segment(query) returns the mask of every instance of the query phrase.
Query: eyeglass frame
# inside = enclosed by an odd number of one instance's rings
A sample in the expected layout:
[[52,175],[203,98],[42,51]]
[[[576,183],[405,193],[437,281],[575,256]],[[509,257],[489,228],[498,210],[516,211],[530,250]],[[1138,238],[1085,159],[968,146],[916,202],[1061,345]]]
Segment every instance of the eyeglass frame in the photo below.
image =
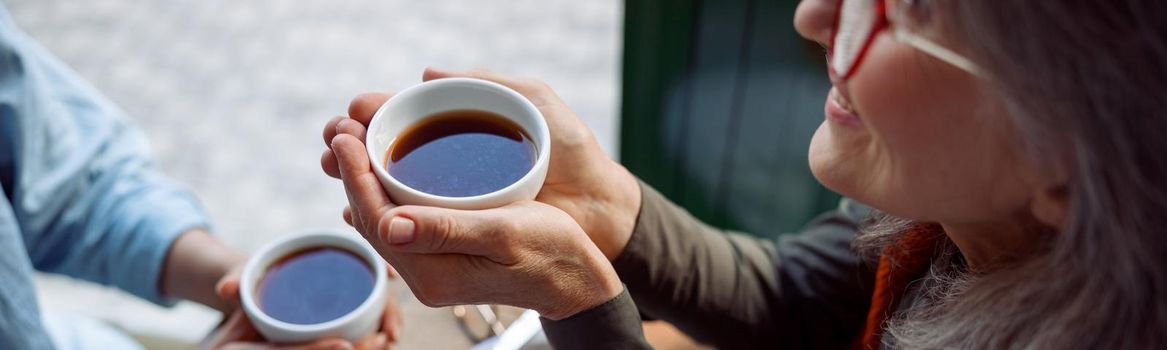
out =
[[[909,31],[902,26],[893,25],[898,19],[893,21],[887,9],[887,2],[892,0],[875,0],[875,14],[877,18],[859,50],[854,61],[844,74],[840,74],[835,69],[832,58],[836,47],[836,39],[842,15],[843,1],[865,1],[863,0],[837,0],[830,38],[830,44],[827,56],[827,64],[832,81],[845,82],[856,72],[863,62],[873,43],[880,33],[890,28],[894,38],[927,54],[947,63],[977,76],[983,76],[983,70],[976,64],[966,57],[951,50],[937,43]],[[915,0],[899,0],[907,4]]]

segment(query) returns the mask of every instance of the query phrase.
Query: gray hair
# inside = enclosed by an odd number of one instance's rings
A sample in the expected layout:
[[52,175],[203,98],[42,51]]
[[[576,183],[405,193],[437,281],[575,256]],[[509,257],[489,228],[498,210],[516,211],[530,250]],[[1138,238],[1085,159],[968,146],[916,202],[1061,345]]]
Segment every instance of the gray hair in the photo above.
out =
[[[988,87],[1007,105],[1008,117],[1028,155],[1039,164],[1070,169],[1067,193],[1069,204],[1066,226],[1051,237],[1049,245],[1025,259],[987,271],[968,272],[950,241],[918,288],[922,302],[894,316],[887,326],[885,341],[902,348],[1049,348],[1153,348],[1167,342],[1167,58],[1167,4],[1161,0],[1016,0],[1008,1],[945,1],[934,8],[938,20],[987,72]],[[909,222],[882,215],[854,244],[861,253],[874,254],[892,242]]]

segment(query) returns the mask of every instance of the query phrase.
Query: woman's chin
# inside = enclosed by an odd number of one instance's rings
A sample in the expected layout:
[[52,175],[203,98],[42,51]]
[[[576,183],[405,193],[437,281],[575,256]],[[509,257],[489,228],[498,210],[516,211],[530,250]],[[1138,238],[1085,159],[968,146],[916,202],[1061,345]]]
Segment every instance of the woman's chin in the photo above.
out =
[[829,189],[836,192],[842,193],[839,187],[842,173],[839,162],[844,161],[839,153],[832,137],[829,122],[825,122],[819,126],[811,140],[808,155],[808,161],[811,172],[817,181]]
[[840,133],[830,121],[826,121],[819,126],[811,140],[808,155],[808,162],[812,173],[816,180],[829,189],[844,196],[853,198],[861,194],[856,193],[858,179],[868,171],[866,164],[870,163],[862,159],[866,154],[867,142],[871,139],[864,137],[857,137],[849,132]]

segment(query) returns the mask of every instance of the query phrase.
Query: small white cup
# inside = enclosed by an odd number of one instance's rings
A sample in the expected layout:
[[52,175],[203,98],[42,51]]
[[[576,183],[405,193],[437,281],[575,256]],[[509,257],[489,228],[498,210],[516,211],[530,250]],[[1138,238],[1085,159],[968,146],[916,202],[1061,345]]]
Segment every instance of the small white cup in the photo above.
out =
[[[280,343],[297,343],[311,341],[326,337],[338,337],[354,342],[377,331],[380,325],[385,303],[387,280],[385,263],[377,252],[362,238],[353,233],[324,230],[310,230],[291,235],[265,245],[256,252],[245,265],[241,279],[240,290],[243,309],[260,334],[270,341]],[[375,276],[373,287],[369,295],[357,308],[338,318],[321,323],[311,324],[295,324],[281,321],[268,315],[259,307],[257,294],[259,283],[271,264],[288,255],[304,249],[314,247],[335,247],[352,253],[364,260],[372,269]]]
[[[503,206],[516,201],[534,199],[542,186],[547,172],[550,156],[550,133],[545,120],[537,108],[527,99],[515,91],[499,84],[485,80],[469,78],[446,78],[428,81],[399,92],[382,105],[374,116],[369,126],[365,142],[374,171],[393,202],[399,205],[416,205],[433,206],[457,209],[485,209]],[[391,176],[385,166],[385,158],[389,147],[399,134],[410,126],[433,114],[459,109],[472,109],[492,112],[513,121],[531,137],[537,152],[535,164],[523,177],[508,186],[493,192],[469,197],[451,197],[435,195],[411,188]]]

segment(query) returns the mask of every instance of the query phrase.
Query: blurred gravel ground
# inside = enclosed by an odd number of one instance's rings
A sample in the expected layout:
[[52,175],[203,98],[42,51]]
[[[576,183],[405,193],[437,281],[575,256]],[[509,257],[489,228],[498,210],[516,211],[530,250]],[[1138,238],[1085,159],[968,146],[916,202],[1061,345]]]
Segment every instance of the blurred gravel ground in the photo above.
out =
[[[244,1],[208,0],[57,0],[17,0],[4,3],[23,28],[119,104],[146,130],[162,169],[198,192],[216,223],[215,231],[233,246],[249,251],[280,235],[310,227],[344,227],[339,214],[345,202],[341,186],[320,172],[318,162],[323,146],[319,129],[329,117],[344,113],[349,99],[363,91],[400,89],[419,82],[422,69],[428,65],[460,69],[482,67],[512,74],[539,77],[551,84],[595,132],[602,145],[613,155],[616,149],[622,3],[614,0],[341,1],[333,0],[266,0]],[[216,323],[217,314],[189,302],[166,310],[136,300],[114,290],[52,276],[40,276],[37,283],[44,309],[93,315],[145,337],[195,343]],[[407,313],[405,348],[454,348],[468,346],[447,311],[422,307],[398,284]]]

